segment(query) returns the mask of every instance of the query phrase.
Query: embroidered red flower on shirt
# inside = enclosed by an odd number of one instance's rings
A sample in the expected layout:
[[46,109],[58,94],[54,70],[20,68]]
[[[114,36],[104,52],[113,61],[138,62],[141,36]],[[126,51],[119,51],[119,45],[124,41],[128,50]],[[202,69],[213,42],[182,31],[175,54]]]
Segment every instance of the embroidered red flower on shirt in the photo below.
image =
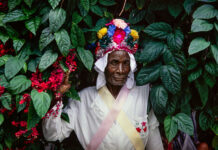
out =
[[138,127],[138,128],[135,129],[140,133],[141,132],[141,128]]
[[137,122],[136,124],[136,128],[137,132],[144,134],[147,130],[147,126],[145,125],[148,124],[144,121],[140,122]]
[[146,126],[146,122],[143,121],[141,124],[143,125],[141,126]]

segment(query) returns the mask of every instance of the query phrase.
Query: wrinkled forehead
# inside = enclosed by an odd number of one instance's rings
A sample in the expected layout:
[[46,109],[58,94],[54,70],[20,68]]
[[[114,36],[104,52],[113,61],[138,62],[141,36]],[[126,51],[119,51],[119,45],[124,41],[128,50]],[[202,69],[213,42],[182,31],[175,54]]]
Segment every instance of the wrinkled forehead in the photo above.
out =
[[108,54],[108,61],[115,60],[119,61],[123,61],[130,60],[130,56],[129,56],[128,52],[121,50],[117,51],[114,51]]

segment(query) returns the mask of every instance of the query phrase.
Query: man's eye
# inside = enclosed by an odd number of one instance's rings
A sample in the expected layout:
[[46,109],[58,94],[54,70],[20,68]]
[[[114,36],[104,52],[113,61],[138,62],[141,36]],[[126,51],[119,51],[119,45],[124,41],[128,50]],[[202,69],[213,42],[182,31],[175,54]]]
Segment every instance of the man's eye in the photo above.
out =
[[118,61],[114,61],[116,60],[112,61],[111,62],[112,65],[117,65],[118,63]]
[[131,63],[129,61],[125,61],[124,64],[125,65],[129,65]]

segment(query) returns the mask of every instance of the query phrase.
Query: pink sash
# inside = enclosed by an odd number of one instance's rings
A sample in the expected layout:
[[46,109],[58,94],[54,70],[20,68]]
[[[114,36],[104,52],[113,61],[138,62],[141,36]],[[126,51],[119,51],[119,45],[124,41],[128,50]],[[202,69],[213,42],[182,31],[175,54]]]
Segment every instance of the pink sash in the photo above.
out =
[[116,99],[114,104],[112,108],[109,112],[106,117],[102,122],[99,128],[95,134],[92,138],[88,146],[87,145],[87,150],[97,150],[97,149],[102,142],[104,138],[107,134],[109,130],[113,124],[120,112],[124,103],[124,102],[127,98],[129,91],[129,89],[124,85]]

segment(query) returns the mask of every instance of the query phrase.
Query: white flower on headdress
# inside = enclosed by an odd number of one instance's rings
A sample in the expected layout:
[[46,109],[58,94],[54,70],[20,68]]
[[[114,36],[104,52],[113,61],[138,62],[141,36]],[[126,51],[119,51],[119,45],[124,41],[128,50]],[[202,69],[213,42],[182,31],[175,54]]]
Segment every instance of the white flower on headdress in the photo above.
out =
[[112,21],[115,26],[119,28],[124,29],[127,27],[127,24],[124,20],[120,19],[115,19]]

